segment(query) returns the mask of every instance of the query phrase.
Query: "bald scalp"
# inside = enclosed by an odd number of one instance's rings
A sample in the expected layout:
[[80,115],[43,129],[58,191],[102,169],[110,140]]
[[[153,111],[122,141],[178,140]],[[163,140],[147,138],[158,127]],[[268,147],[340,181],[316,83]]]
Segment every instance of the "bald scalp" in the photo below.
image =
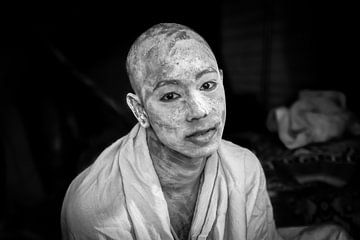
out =
[[146,79],[156,77],[161,74],[161,68],[158,66],[164,66],[168,58],[174,53],[174,49],[173,49],[177,42],[182,41],[195,41],[199,44],[203,45],[208,51],[210,56],[215,59],[215,58],[208,44],[202,37],[189,27],[174,23],[161,23],[156,25],[155,25],[146,31],[138,37],[131,47],[127,57],[126,66],[127,71],[132,88],[139,97],[141,96],[141,89]]

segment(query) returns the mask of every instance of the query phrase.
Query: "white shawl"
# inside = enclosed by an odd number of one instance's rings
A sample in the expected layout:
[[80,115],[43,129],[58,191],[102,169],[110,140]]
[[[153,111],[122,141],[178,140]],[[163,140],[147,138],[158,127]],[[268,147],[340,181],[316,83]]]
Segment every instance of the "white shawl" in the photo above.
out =
[[[103,152],[94,163],[79,175],[72,183],[67,191],[62,210],[62,230],[64,239],[162,239],[176,239],[171,230],[169,214],[164,196],[150,156],[146,140],[146,132],[138,123],[130,133],[114,143]],[[258,159],[248,150],[240,147],[223,139],[216,154],[210,157],[207,161],[204,171],[202,186],[199,192],[190,232],[189,239],[276,239],[280,238],[276,232],[271,205],[267,194],[264,174]]]

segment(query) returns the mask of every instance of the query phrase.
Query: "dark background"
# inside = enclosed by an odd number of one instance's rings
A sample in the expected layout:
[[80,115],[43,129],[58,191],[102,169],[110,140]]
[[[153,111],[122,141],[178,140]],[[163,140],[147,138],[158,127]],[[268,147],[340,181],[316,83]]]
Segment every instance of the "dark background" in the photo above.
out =
[[276,0],[250,1],[229,1],[202,2],[194,1],[141,3],[136,1],[118,4],[95,3],[77,4],[72,3],[16,4],[1,7],[0,60],[1,154],[0,239],[60,239],[60,209],[65,192],[72,179],[85,167],[91,163],[99,152],[113,141],[127,133],[136,122],[125,103],[125,94],[131,90],[125,70],[125,59],[130,46],[139,34],[156,23],[165,22],[175,22],[189,26],[202,35],[209,43],[218,59],[219,66],[224,70],[224,78],[227,96],[227,122],[224,137],[235,141],[237,134],[250,131],[266,132],[265,122],[268,111],[273,107],[291,104],[300,89],[335,90],[341,91],[346,95],[349,109],[357,114],[359,110],[359,96],[356,85],[358,78],[356,71],[355,36],[357,31],[351,6],[344,2],[294,1]]

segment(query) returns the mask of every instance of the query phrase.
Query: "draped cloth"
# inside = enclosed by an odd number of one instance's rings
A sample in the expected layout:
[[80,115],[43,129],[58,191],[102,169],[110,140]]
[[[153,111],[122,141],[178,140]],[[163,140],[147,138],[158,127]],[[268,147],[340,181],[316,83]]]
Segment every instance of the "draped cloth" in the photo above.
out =
[[278,132],[279,138],[287,148],[292,149],[298,148],[313,143],[325,142],[343,136],[346,132],[355,135],[359,135],[359,122],[354,118],[352,113],[346,108],[346,98],[343,93],[336,91],[321,91],[301,90],[298,98],[289,108],[282,106],[271,110],[268,116],[267,123],[269,130]]
[[[146,130],[137,124],[130,133],[109,146],[97,159],[94,163],[74,179],[69,188],[64,199],[61,216],[63,239],[162,239],[177,239],[176,235],[172,229],[166,201],[151,159],[146,140]],[[207,161],[204,171],[201,185],[198,196],[188,239],[281,239],[276,230],[273,218],[272,207],[266,189],[265,177],[259,161],[253,153],[228,141],[222,140],[219,149]]]

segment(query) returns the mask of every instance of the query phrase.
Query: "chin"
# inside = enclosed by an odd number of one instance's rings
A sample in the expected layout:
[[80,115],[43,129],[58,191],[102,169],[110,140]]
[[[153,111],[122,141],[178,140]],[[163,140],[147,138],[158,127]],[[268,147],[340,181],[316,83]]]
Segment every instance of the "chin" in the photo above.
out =
[[220,143],[220,141],[216,141],[208,145],[209,146],[197,147],[193,148],[192,150],[185,153],[183,154],[189,157],[194,158],[207,157],[211,155],[217,151],[219,147]]

